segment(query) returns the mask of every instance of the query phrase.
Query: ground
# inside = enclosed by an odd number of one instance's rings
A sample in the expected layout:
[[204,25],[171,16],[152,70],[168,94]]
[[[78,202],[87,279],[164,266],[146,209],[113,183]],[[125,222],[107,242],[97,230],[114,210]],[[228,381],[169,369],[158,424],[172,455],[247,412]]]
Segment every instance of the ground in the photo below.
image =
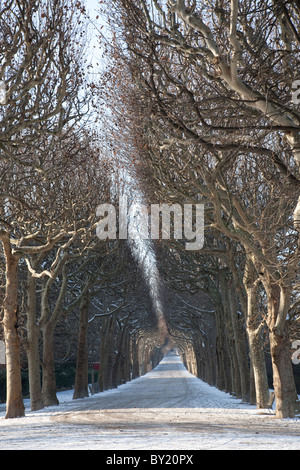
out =
[[0,406],[0,449],[53,450],[181,450],[259,450],[300,450],[300,419],[277,420],[271,410],[259,410],[227,394],[207,385],[186,370],[179,356],[167,355],[158,367],[148,374],[118,388],[80,400],[72,400],[72,391],[58,393],[60,405],[35,412],[29,410],[30,403],[26,401],[26,418],[10,420],[4,420],[5,406]]

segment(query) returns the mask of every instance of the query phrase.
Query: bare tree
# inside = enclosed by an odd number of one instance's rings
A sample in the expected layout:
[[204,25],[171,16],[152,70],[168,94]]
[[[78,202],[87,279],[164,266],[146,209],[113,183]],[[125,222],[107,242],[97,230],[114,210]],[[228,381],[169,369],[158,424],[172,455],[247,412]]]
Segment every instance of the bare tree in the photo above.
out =
[[[0,108],[0,151],[2,178],[1,199],[3,201],[1,223],[1,239],[6,265],[6,294],[3,307],[4,311],[3,321],[7,355],[7,418],[22,416],[24,412],[22,400],[19,357],[17,268],[21,253],[13,247],[24,245],[22,253],[27,253],[34,237],[38,237],[40,233],[31,220],[31,230],[18,236],[18,228],[14,231],[21,211],[34,205],[39,205],[38,197],[32,199],[34,188],[26,196],[22,190],[32,175],[33,170],[45,177],[45,193],[51,184],[51,172],[53,167],[49,161],[49,154],[57,145],[57,136],[63,139],[63,130],[75,124],[82,115],[83,108],[79,91],[83,81],[81,58],[80,20],[81,12],[78,6],[63,1],[30,1],[1,2],[0,9],[1,36],[0,41],[1,68],[0,73],[4,96]],[[62,227],[54,238],[47,240],[44,245],[49,248],[64,237]],[[37,254],[41,253],[42,249],[31,246],[30,251]],[[18,184],[21,196],[17,197],[14,190]],[[35,185],[36,178],[34,174],[30,184]],[[53,164],[56,156],[52,152]],[[20,169],[24,169],[21,177]]]

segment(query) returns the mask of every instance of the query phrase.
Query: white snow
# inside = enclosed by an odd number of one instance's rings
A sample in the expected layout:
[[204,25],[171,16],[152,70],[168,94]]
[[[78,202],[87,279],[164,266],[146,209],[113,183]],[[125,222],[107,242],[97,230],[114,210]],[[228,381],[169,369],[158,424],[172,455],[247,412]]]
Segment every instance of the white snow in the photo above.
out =
[[188,372],[177,355],[167,355],[156,369],[146,375],[121,386],[117,389],[98,394],[82,400],[72,400],[73,391],[61,392],[57,394],[61,405],[44,409],[37,412],[30,412],[30,401],[25,399],[26,418],[10,420],[4,420],[5,405],[0,405],[0,449],[39,450],[174,450],[259,450],[300,450],[300,419],[278,420],[274,418],[274,412],[267,410],[259,410],[205,383]]

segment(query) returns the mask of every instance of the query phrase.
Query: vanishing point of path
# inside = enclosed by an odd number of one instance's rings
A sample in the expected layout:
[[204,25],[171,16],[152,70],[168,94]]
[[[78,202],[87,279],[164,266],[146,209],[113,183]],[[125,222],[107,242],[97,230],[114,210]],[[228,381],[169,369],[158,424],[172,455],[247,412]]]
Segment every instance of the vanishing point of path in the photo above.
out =
[[113,390],[85,399],[65,402],[58,406],[36,412],[28,412],[25,418],[8,421],[0,418],[0,449],[87,449],[124,450],[237,449],[300,449],[300,419],[288,420],[276,420],[271,412],[260,413],[255,407],[245,404],[233,397],[205,384],[186,370],[179,356],[168,354],[155,370],[142,377]]

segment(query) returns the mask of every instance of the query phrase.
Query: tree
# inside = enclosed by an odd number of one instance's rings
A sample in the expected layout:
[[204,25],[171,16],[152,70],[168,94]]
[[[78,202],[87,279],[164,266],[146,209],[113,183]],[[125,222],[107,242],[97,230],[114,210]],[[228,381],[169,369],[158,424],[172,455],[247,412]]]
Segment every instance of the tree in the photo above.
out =
[[[31,208],[33,203],[23,194],[17,199],[13,191],[19,183],[24,188],[27,178],[31,178],[33,171],[44,177],[47,182],[44,191],[51,186],[51,172],[55,158],[52,152],[53,161],[49,162],[49,154],[57,145],[57,137],[63,139],[63,132],[77,121],[82,115],[83,110],[79,91],[83,80],[79,52],[81,48],[79,36],[80,11],[75,3],[71,5],[62,0],[54,3],[47,0],[41,2],[30,1],[4,2],[0,5],[1,38],[0,43],[0,54],[2,58],[0,77],[5,86],[5,96],[0,107],[1,136],[0,141],[0,154],[3,182],[1,196],[3,202],[1,230],[0,234],[6,265],[6,294],[3,307],[4,311],[3,321],[7,356],[7,419],[24,415],[22,399],[19,354],[20,344],[18,330],[18,265],[21,253],[12,247],[17,244],[16,235],[20,243],[32,242],[33,234],[28,232],[20,237],[12,230],[17,224],[11,223],[13,212]],[[63,237],[63,230],[47,243],[48,247]],[[41,253],[41,249],[30,247],[31,252]],[[30,249],[27,245],[27,250],[23,246],[23,254]],[[36,182],[36,174],[31,182]],[[39,232],[34,230],[36,237]]]
[[[38,142],[41,137],[48,136],[48,148],[50,148],[55,137],[70,125],[74,125],[84,114],[84,94],[80,96],[79,91],[84,82],[82,58],[82,26],[83,20],[79,2],[68,3],[63,0],[54,3],[47,0],[38,1],[29,1],[2,2],[0,14],[1,30],[0,54],[2,62],[0,76],[6,88],[5,100],[0,107],[1,137],[1,158],[11,163],[17,163],[22,167],[30,166],[41,172],[46,170],[42,164],[47,154],[44,148],[39,146]],[[28,147],[35,150],[28,155]]]
[[[22,259],[29,271],[29,282],[31,286],[28,295],[28,336],[27,349],[35,360],[29,362],[31,368],[35,364],[35,376],[39,378],[39,362],[37,350],[39,331],[44,330],[44,348],[46,348],[44,366],[44,386],[50,394],[50,388],[47,384],[46,367],[50,360],[52,348],[46,345],[53,337],[53,332],[60,314],[67,285],[67,274],[68,264],[73,256],[81,256],[91,248],[96,238],[96,207],[106,196],[109,185],[109,178],[105,172],[105,163],[99,171],[98,164],[99,158],[97,150],[90,147],[88,134],[64,140],[64,146],[61,141],[58,146],[53,148],[56,164],[52,168],[53,181],[45,181],[44,176],[32,169],[25,172],[31,186],[23,185],[24,173],[15,167],[13,175],[6,170],[6,178],[4,182],[20,201],[18,205],[7,204],[2,211],[10,238],[7,237],[7,249],[16,260]],[[41,313],[39,317],[36,306],[35,282],[40,279],[42,280]],[[58,288],[58,298],[51,304],[50,296],[52,291]],[[54,154],[48,152],[49,169]],[[16,291],[13,291],[17,302],[18,284],[16,277]],[[17,265],[13,265],[15,275],[17,276]],[[11,284],[5,285],[9,293]],[[82,187],[86,188],[85,192],[80,191]],[[81,168],[80,174],[78,170],[79,164]],[[38,378],[34,381],[38,384]]]

